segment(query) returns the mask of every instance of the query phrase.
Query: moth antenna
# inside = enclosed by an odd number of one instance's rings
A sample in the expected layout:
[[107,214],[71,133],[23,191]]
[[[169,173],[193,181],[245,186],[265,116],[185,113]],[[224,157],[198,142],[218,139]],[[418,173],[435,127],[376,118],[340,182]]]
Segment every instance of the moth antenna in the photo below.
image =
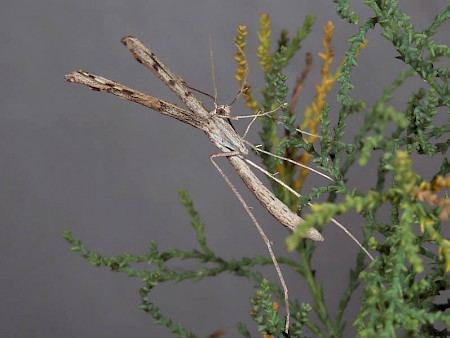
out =
[[271,153],[260,148],[261,147],[254,146],[251,142],[247,141],[244,138],[243,142],[247,144],[253,149],[257,152],[260,152],[271,156],[279,159],[287,161],[293,164],[298,166],[309,170],[331,181],[333,181],[333,179],[329,176],[315,169],[301,163],[295,161],[291,159]]
[[210,59],[211,65],[212,79],[214,91],[214,97],[213,97],[215,109],[217,109],[218,105],[217,104],[217,98],[218,94],[217,90],[215,72],[214,57],[212,45],[212,39],[211,35],[209,35]]
[[186,87],[192,90],[208,97],[212,99],[213,100],[215,100],[214,96],[212,96],[212,95],[201,90],[194,87],[192,87],[188,85],[185,83],[184,83]]

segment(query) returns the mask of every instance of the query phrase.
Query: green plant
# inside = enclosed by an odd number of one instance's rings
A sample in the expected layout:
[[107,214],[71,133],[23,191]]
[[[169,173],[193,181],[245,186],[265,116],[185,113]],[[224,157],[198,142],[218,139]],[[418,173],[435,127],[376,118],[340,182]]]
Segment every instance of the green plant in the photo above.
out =
[[[449,219],[450,199],[441,191],[450,187],[449,164],[446,155],[450,143],[448,137],[450,125],[435,125],[435,117],[450,106],[447,68],[438,66],[438,61],[450,57],[450,47],[436,44],[432,37],[450,16],[450,5],[425,29],[416,31],[409,18],[393,0],[377,1],[365,0],[375,14],[361,23],[357,34],[350,39],[350,47],[335,73],[331,72],[333,57],[331,39],[334,27],[330,22],[325,28],[322,74],[322,83],[317,86],[317,96],[305,111],[305,119],[299,124],[293,111],[295,103],[282,107],[283,134],[278,132],[275,116],[260,116],[263,126],[260,134],[264,149],[290,158],[305,164],[311,161],[335,179],[334,183],[315,188],[299,199],[293,197],[285,188],[273,183],[273,190],[292,210],[300,210],[309,203],[325,195],[328,202],[315,204],[310,214],[304,215],[306,222],[286,240],[288,249],[298,252],[298,261],[279,257],[279,263],[296,271],[307,283],[313,298],[312,304],[300,304],[297,299],[291,301],[293,321],[289,331],[289,337],[300,337],[305,327],[317,337],[342,337],[345,325],[343,313],[355,289],[361,285],[363,289],[360,312],[354,323],[359,337],[450,337],[450,301],[438,303],[436,297],[449,289],[450,242],[441,232],[441,224]],[[260,273],[255,272],[254,267],[273,264],[270,258],[259,257],[226,260],[216,255],[207,244],[203,226],[186,191],[180,191],[181,200],[191,217],[191,224],[196,232],[200,250],[185,251],[176,249],[160,251],[156,243],[151,243],[147,251],[139,255],[125,254],[115,257],[108,257],[88,251],[80,241],[67,231],[64,238],[94,266],[104,266],[142,279],[144,285],[140,288],[141,308],[152,315],[157,323],[166,326],[179,337],[196,337],[183,326],[166,317],[150,299],[149,294],[159,284],[170,281],[198,280],[227,272],[255,281],[255,294],[251,301],[251,314],[261,333],[270,336],[284,336],[284,319],[278,312],[277,300],[284,299],[278,285],[269,283]],[[349,284],[342,296],[336,319],[331,317],[325,305],[322,286],[316,279],[311,265],[315,244],[303,238],[304,229],[313,226],[319,229],[333,217],[350,211],[355,209],[364,219],[364,243],[378,254],[370,266],[361,252],[355,259],[355,266],[349,273]],[[258,56],[265,79],[261,103],[255,100],[247,80],[245,26],[240,26],[235,42],[239,46],[235,56],[238,63],[237,79],[245,88],[247,106],[255,112],[259,109],[269,111],[288,100],[288,89],[283,71],[313,27],[314,17],[310,15],[292,38],[283,30],[276,51],[270,52],[271,29],[269,15],[261,15]],[[383,93],[371,108],[350,96],[354,85],[351,78],[360,49],[365,47],[368,31],[381,27],[385,39],[389,41],[407,67]],[[270,172],[279,172],[279,178],[299,191],[307,177],[307,172],[263,154],[263,162]],[[378,166],[376,184],[367,192],[348,188],[348,170],[355,165],[365,166],[370,160]],[[401,112],[388,104],[398,90],[410,77],[421,77],[424,86],[412,94]],[[411,169],[414,156],[426,156],[442,162],[430,183]],[[336,124],[332,128],[326,98],[332,86],[340,85],[337,97],[340,107]],[[365,121],[351,142],[344,141],[349,116],[362,113]],[[169,261],[189,259],[198,261],[201,265],[199,269],[177,272],[170,268]],[[345,0],[336,1],[338,14],[352,24],[360,20]],[[376,213],[382,208],[389,210],[390,222],[382,222]],[[134,268],[135,262],[148,263],[156,268],[152,270]],[[239,324],[239,330],[245,338],[251,336],[243,324]],[[296,129],[300,126],[314,135],[303,134]],[[309,312],[315,312],[317,320],[310,319]],[[336,203],[339,196],[343,196],[343,202]],[[303,85],[300,77],[297,90]],[[381,155],[374,158],[374,151]]]

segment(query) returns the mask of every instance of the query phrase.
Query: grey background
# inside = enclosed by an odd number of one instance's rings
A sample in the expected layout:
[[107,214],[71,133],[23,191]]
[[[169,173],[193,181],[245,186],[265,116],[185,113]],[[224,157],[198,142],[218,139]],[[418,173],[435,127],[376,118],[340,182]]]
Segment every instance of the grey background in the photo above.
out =
[[[262,84],[255,56],[257,43],[258,14],[270,12],[275,38],[283,27],[294,31],[308,13],[316,14],[317,22],[302,51],[287,69],[291,85],[302,68],[306,51],[313,52],[316,67],[308,80],[298,107],[304,107],[314,97],[314,84],[319,81],[319,61],[317,53],[322,51],[322,28],[329,19],[337,25],[333,40],[337,64],[349,45],[347,41],[357,28],[338,20],[332,1],[174,1],[3,1],[0,13],[0,69],[0,160],[0,267],[0,337],[117,337],[170,336],[168,331],[153,324],[151,317],[138,309],[140,281],[91,266],[77,254],[71,253],[62,236],[64,230],[69,229],[91,249],[110,255],[142,252],[153,239],[163,248],[175,247],[189,249],[197,246],[185,209],[180,205],[177,189],[188,189],[204,224],[210,247],[226,258],[266,254],[265,246],[239,203],[209,161],[208,155],[216,151],[203,133],[142,107],[65,82],[62,76],[72,70],[85,69],[177,103],[173,94],[148,71],[133,60],[119,41],[125,34],[139,37],[192,86],[212,93],[208,38],[212,37],[220,102],[229,102],[238,90],[234,77],[233,39],[237,25],[247,24],[249,32],[250,81],[255,85]],[[236,336],[235,322],[244,321],[256,332],[248,316],[252,283],[227,275],[194,283],[170,284],[159,286],[150,296],[163,311],[203,337],[221,327],[227,327],[229,337]],[[361,54],[353,79],[357,87],[353,95],[372,104],[403,66],[378,30],[369,34],[370,44]],[[314,261],[318,278],[324,285],[327,304],[335,314],[339,295],[348,279],[348,266],[353,263],[356,246],[342,233],[331,225],[324,230],[325,242],[319,244]],[[222,160],[223,165],[255,210],[255,214],[274,242],[277,254],[286,254],[283,241],[287,233],[256,203]],[[435,15],[443,10],[448,1],[409,1],[402,4],[418,29],[429,25]],[[375,181],[375,170],[369,166],[352,170],[353,185],[368,189]],[[285,271],[292,297],[305,301],[310,299],[305,285],[296,275]],[[354,214],[340,220],[359,236],[360,219]],[[414,167],[434,172],[438,165],[419,157]],[[349,337],[355,335],[351,325],[358,308],[356,301],[347,313]],[[414,79],[398,94],[408,94],[422,84]],[[367,8],[357,2],[354,7],[363,18],[373,15]],[[269,279],[276,280],[272,267],[262,270]],[[309,186],[323,183],[322,179],[311,175]],[[193,266],[182,262],[174,266],[180,270]],[[435,38],[441,43],[449,42],[442,33]],[[356,127],[363,117],[356,116],[351,121]],[[256,129],[248,138],[257,143]],[[401,110],[404,98],[400,97],[396,102]],[[238,102],[233,112],[244,111]],[[329,101],[334,109],[336,105],[330,94]],[[244,127],[244,122],[237,125],[241,131]]]

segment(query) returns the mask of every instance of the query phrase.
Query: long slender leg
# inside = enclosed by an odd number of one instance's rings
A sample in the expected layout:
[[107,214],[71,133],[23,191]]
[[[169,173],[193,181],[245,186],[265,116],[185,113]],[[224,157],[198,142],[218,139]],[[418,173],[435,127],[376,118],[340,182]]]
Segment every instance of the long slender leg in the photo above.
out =
[[268,250],[284,292],[284,299],[286,311],[286,315],[285,332],[288,333],[289,324],[290,316],[290,311],[288,293],[288,289],[280,267],[273,251],[271,242],[259,224],[255,217],[250,208],[241,195],[230,180],[219,166],[214,159],[218,157],[240,156],[241,154],[238,152],[228,152],[224,153],[219,153],[210,155],[210,160],[227,183],[233,192],[235,194],[246,211],[257,229],[264,241]]
[[[276,182],[285,188],[295,196],[298,198],[302,196],[301,195],[285,183],[279,179],[273,174],[269,172],[265,169],[248,159],[244,158],[244,159],[248,164],[257,169]],[[331,221],[343,231],[346,235],[350,237],[365,254],[374,262],[374,258],[362,244],[358,240],[352,233],[339,222],[335,219],[331,217]],[[313,204],[309,202],[308,205],[312,206]]]
[[[332,178],[310,167],[297,162],[285,157],[274,154],[264,150],[257,146],[254,146],[252,143],[245,140],[245,136],[249,129],[251,125],[259,115],[255,115],[255,116],[252,120],[247,127],[246,132],[243,138],[243,142],[248,145],[257,152],[261,152],[279,159],[284,160],[299,166],[307,169],[313,172],[330,180],[332,180]],[[276,178],[274,174],[268,172],[264,169],[248,159],[244,158],[247,163],[259,170],[278,183],[290,191],[294,195],[300,198],[300,194],[293,190],[293,189],[277,178]],[[331,221],[349,236],[368,257],[373,261],[374,259],[372,255],[368,251],[357,239],[356,237],[339,222],[336,219],[332,218]],[[307,204],[312,205],[311,202]]]
[[255,146],[250,142],[243,140],[248,145],[257,152],[260,152],[266,154],[275,158],[283,160],[291,163],[298,166],[309,170],[331,181],[333,181],[333,179],[329,176],[321,172],[306,165],[300,163],[288,158],[274,154],[270,152],[264,150],[259,147]]

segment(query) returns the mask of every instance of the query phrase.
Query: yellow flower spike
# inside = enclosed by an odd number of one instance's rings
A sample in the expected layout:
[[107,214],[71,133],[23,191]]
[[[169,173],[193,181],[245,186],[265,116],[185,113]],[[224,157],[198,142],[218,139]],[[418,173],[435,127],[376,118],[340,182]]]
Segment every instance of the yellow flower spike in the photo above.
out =
[[[330,75],[330,67],[334,58],[331,42],[335,27],[331,21],[329,21],[324,28],[324,35],[323,40],[324,52],[319,53],[319,57],[323,60],[323,65],[321,68],[321,83],[315,86],[317,92],[316,97],[309,107],[305,108],[305,118],[299,129],[307,130],[313,134],[317,134],[321,115],[321,111],[325,105],[325,99],[328,93],[331,89],[339,73]],[[307,169],[301,168],[298,179],[294,183],[294,189],[299,192],[309,172]],[[299,156],[298,160],[302,165],[307,165],[311,157],[309,154],[305,153]],[[314,142],[316,138],[315,136],[305,136],[305,142]]]
[[234,58],[236,60],[238,67],[235,73],[235,77],[240,83],[244,80],[247,73],[247,63],[245,55],[246,46],[247,44],[246,40],[247,30],[245,25],[241,25],[237,27],[237,35],[234,39],[235,45],[236,43],[237,49]]
[[268,73],[271,69],[272,61],[272,56],[270,52],[270,43],[272,31],[271,32],[270,26],[271,22],[268,14],[266,13],[261,14],[259,19],[260,23],[260,29],[258,33],[258,37],[261,45],[257,47],[257,56],[259,60],[262,69],[264,73]]
[[234,40],[237,47],[236,53],[234,54],[234,58],[237,63],[237,69],[235,73],[235,78],[238,80],[239,84],[243,89],[244,96],[246,101],[246,106],[255,111],[258,109],[258,104],[253,98],[251,87],[249,85],[247,80],[248,70],[248,62],[245,54],[247,42],[246,41],[247,29],[245,25],[240,25],[237,29],[237,35]]

